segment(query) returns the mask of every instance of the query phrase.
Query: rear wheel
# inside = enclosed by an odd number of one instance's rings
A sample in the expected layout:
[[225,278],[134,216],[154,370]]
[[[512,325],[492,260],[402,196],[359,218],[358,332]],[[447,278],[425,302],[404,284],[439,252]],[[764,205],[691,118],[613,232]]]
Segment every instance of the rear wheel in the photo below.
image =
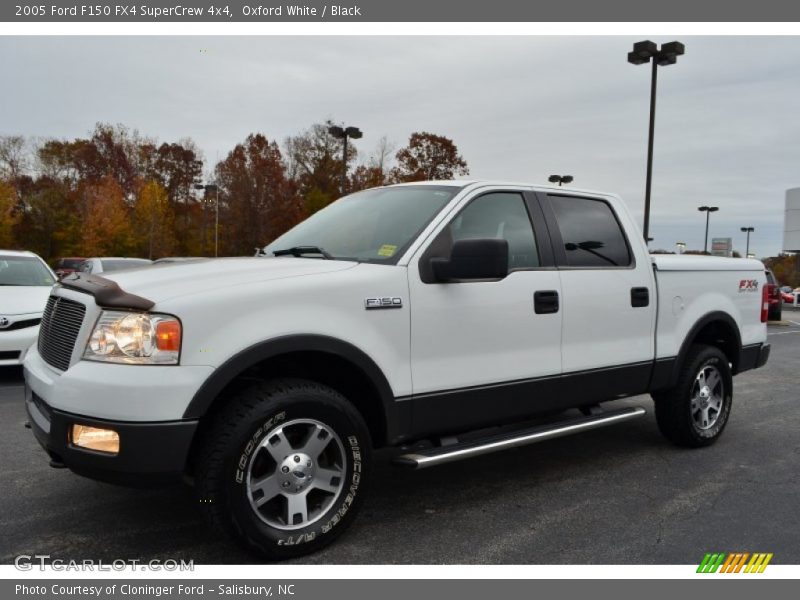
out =
[[732,404],[732,376],[727,357],[716,347],[704,345],[694,345],[689,352],[679,375],[677,383],[672,389],[654,394],[656,418],[659,429],[664,436],[677,445],[691,447],[700,447],[710,445],[718,439],[727,424]]
[[197,463],[197,489],[201,506],[213,524],[250,549],[277,560],[308,554],[329,544],[351,524],[364,495],[371,459],[371,442],[367,428],[361,416],[345,398],[331,388],[306,380],[285,379],[256,383],[229,399],[205,435]]

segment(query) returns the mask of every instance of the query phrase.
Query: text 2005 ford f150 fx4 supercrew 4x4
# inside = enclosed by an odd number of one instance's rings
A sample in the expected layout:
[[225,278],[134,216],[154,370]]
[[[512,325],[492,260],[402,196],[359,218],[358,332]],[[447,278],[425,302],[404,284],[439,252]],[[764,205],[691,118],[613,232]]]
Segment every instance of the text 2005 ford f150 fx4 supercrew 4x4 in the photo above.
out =
[[[353,520],[371,480],[373,449],[395,446],[397,464],[420,468],[621,422],[645,413],[640,406],[601,410],[599,403],[646,393],[653,395],[658,428],[672,443],[693,447],[707,446],[720,436],[732,412],[733,376],[767,362],[764,266],[756,260],[678,256],[651,256],[626,206],[617,196],[533,185],[453,181],[388,186],[355,193],[331,204],[265,247],[263,257],[218,259],[149,267],[102,276],[71,274],[54,287],[43,318],[38,344],[25,357],[26,403],[34,433],[55,464],[96,479],[132,485],[183,478],[194,485],[201,506],[215,526],[269,558],[278,559],[309,553],[333,541]],[[572,417],[552,418],[576,407]]]

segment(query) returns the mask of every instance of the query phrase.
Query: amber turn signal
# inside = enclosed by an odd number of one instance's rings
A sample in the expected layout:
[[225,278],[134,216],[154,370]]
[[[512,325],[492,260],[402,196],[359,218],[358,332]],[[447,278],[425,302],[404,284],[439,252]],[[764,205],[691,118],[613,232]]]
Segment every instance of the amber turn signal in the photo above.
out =
[[156,347],[162,351],[170,351],[179,352],[181,343],[181,326],[179,321],[176,320],[160,321],[156,327]]

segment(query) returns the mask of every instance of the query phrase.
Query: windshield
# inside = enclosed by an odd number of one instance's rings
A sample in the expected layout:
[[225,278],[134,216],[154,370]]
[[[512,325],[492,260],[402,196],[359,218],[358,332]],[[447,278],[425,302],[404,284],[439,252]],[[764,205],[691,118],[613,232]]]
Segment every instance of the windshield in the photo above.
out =
[[52,286],[55,282],[53,276],[44,264],[38,259],[34,257],[20,257],[0,256],[0,286]]
[[[341,198],[313,215],[278,238],[264,249],[265,253],[270,254],[276,251],[300,247],[315,247],[323,250],[332,258],[391,264],[397,261],[423,229],[444,206],[461,190],[459,186],[403,186],[372,189]],[[309,251],[308,256],[319,256]]]

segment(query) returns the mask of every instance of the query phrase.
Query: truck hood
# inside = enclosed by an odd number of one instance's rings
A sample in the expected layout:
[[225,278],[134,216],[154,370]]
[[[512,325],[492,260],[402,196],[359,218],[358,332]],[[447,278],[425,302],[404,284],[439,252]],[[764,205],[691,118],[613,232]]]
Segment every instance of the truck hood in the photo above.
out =
[[101,277],[114,281],[126,292],[149,299],[157,304],[174,297],[201,293],[219,288],[293,277],[313,275],[343,270],[357,266],[356,262],[290,257],[248,257],[240,258],[201,259],[194,261],[156,265],[110,273],[102,273]]
[[5,316],[40,313],[43,313],[46,304],[51,291],[51,286],[0,286],[0,316]]

